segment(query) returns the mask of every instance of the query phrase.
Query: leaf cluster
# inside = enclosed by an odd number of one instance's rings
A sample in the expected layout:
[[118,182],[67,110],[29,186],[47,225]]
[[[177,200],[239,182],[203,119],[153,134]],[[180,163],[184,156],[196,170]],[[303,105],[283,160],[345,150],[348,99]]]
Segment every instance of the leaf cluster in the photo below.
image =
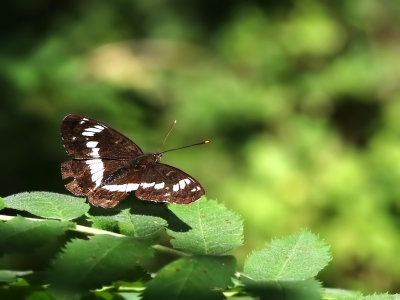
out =
[[[120,205],[116,208],[108,210],[92,208],[81,198],[46,192],[32,192],[13,195],[0,200],[2,211],[0,227],[0,298],[43,299],[219,299],[227,298],[260,299],[320,299],[325,296],[331,299],[343,299],[344,293],[348,299],[356,299],[360,294],[331,289],[323,289],[315,277],[331,260],[329,247],[310,231],[304,230],[285,238],[272,240],[264,249],[254,251],[247,256],[242,272],[238,268],[235,257],[226,254],[243,244],[243,223],[240,216],[215,201],[204,198],[190,205],[166,205],[135,200]],[[372,299],[392,299],[390,295],[382,295]]]

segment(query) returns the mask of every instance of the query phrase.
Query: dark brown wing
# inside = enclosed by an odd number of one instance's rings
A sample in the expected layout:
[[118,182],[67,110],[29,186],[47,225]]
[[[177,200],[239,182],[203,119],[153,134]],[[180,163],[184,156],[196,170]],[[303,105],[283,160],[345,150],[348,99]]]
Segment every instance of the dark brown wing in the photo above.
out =
[[82,116],[70,114],[65,117],[62,123],[61,132],[63,144],[69,156],[75,159],[94,159],[98,158],[119,159],[131,159],[143,154],[142,150],[131,140],[115,130],[93,119]]
[[76,195],[83,196],[88,196],[90,202],[95,206],[112,207],[128,195],[126,191],[122,192],[107,190],[107,188],[100,189],[106,182],[118,177],[121,172],[127,168],[129,162],[136,157],[143,155],[142,151],[136,144],[126,137],[113,129],[93,119],[77,115],[69,115],[64,118],[61,128],[61,133],[64,146],[67,152],[73,159],[62,164],[61,167],[63,179],[74,176],[74,180],[66,184],[66,188]]
[[134,167],[131,163],[130,165],[120,168],[105,179],[100,186],[96,188],[93,192],[88,193],[88,198],[89,202],[95,206],[100,206],[104,208],[109,208],[115,206],[126,197],[128,196],[128,193],[137,190],[140,184],[143,172],[147,165],[142,164],[138,164]]
[[108,178],[118,170],[126,166],[127,162],[126,160],[112,160],[92,159],[90,160],[70,160],[61,164],[62,178],[65,179],[70,177],[74,177],[74,180],[65,185],[67,189],[77,196],[85,196],[100,186],[104,180]]
[[206,193],[198,181],[186,173],[174,167],[160,163],[156,163],[148,166],[145,170],[141,179],[141,182],[136,192],[136,196],[140,199],[161,202],[166,202],[182,204],[187,204],[197,200]]
[[[87,195],[90,203],[94,205],[106,208],[113,207],[126,197],[129,192],[137,190],[136,195],[139,199],[161,202],[167,202],[184,204],[198,200],[205,193],[203,187],[191,176],[176,168],[165,164],[149,162],[148,158],[139,159],[143,154],[142,150],[132,141],[113,129],[92,119],[76,115],[68,115],[63,120],[61,131],[64,146],[67,152],[73,159],[62,164],[62,172],[63,178],[74,177],[74,180],[65,186],[75,195]],[[136,161],[136,165],[131,162]]]

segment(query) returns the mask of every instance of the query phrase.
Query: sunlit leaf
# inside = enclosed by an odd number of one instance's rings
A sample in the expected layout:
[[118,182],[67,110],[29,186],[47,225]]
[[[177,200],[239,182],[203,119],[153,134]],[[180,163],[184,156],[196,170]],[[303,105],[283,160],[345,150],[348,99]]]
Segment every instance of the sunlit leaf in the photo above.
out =
[[168,230],[168,234],[174,238],[170,241],[174,247],[196,254],[201,254],[220,255],[225,253],[242,245],[243,239],[243,223],[240,217],[235,213],[229,210],[223,205],[215,201],[206,199],[204,196],[201,200],[188,205],[170,205],[169,208],[176,216],[192,228],[182,232]]
[[31,271],[24,271],[6,270],[0,270],[0,282],[8,282],[8,283],[16,281],[18,277],[28,275],[34,273]]
[[122,292],[117,294],[121,297],[123,298],[121,299],[128,300],[139,300],[143,298],[141,296],[140,293],[135,293],[131,292],[131,293],[126,292]]
[[0,196],[0,210],[4,208],[5,206],[5,204],[2,198]]
[[334,288],[324,288],[323,291],[323,299],[339,299],[350,300],[363,299],[363,296],[361,292]]
[[306,230],[304,230],[299,233],[279,239],[273,240],[267,248],[255,251],[246,259],[244,266],[244,273],[251,278],[258,281],[275,280],[285,281],[286,280],[302,280],[312,278],[321,270],[326,266],[331,259],[329,248],[324,242],[320,240],[313,234]]
[[89,209],[89,206],[86,202],[85,198],[81,198],[60,194],[48,192],[25,192],[23,193],[15,194],[4,198],[5,207],[25,211],[44,218],[48,218],[64,220],[71,220],[79,217],[86,213]]
[[393,294],[391,295],[387,293],[383,294],[378,294],[368,295],[363,297],[362,300],[396,300],[400,299],[400,294]]

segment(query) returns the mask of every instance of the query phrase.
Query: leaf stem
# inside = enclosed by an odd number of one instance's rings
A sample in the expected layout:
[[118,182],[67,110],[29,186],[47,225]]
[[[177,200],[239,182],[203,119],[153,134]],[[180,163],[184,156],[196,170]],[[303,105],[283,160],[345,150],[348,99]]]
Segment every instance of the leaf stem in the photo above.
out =
[[[124,237],[124,235],[108,231],[90,227],[83,226],[75,224],[75,227],[69,229],[76,231],[89,234],[106,234],[115,236],[120,237]],[[0,215],[0,221],[8,221],[16,217],[14,216]],[[50,219],[46,219],[32,218],[24,217],[25,219],[33,221],[46,221]],[[60,221],[62,220],[55,219],[55,221]]]
[[127,237],[124,235],[108,231],[90,227],[88,227],[80,225],[76,225],[74,226],[76,227],[71,229],[73,230],[84,233],[91,234],[105,234],[114,236],[119,237]]
[[[124,235],[104,230],[75,224],[74,223],[75,227],[71,227],[70,230],[75,230],[73,231],[81,232],[87,234],[105,234],[114,236],[119,237],[126,237],[128,236]],[[162,252],[170,255],[183,257],[184,256],[190,256],[190,254],[171,248],[161,245],[157,244],[152,246],[156,251]],[[0,221],[8,221],[15,218],[17,216],[0,215]],[[23,217],[26,219],[33,221],[39,221],[37,222],[49,220],[47,219],[31,218]]]
[[189,254],[184,252],[171,248],[161,245],[160,245],[157,244],[152,246],[153,248],[154,249],[160,252],[161,252],[172,255],[177,256],[183,256],[187,257],[188,256],[192,256]]

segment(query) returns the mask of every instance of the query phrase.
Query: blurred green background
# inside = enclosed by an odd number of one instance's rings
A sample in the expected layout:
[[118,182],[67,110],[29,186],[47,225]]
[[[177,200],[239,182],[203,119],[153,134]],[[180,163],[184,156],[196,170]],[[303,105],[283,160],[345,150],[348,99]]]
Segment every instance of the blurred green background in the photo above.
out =
[[61,178],[59,164],[67,158],[61,145],[59,129],[63,116],[69,113],[79,113],[100,120],[129,136],[146,152],[159,151],[164,135],[175,118],[179,122],[166,147],[171,148],[207,139],[213,141],[210,145],[170,153],[164,156],[163,162],[175,165],[191,174],[203,184],[209,198],[215,198],[242,215],[245,221],[245,245],[235,253],[242,261],[251,250],[263,247],[270,238],[295,232],[307,226],[331,245],[334,259],[320,277],[326,286],[359,289],[364,292],[400,291],[400,83],[400,2],[388,0],[349,1],[345,0],[325,1],[293,0],[275,1],[148,0],[144,1],[58,1],[43,0],[39,1],[7,1],[1,4],[0,74],[1,196],[28,190],[43,190],[67,193]]

